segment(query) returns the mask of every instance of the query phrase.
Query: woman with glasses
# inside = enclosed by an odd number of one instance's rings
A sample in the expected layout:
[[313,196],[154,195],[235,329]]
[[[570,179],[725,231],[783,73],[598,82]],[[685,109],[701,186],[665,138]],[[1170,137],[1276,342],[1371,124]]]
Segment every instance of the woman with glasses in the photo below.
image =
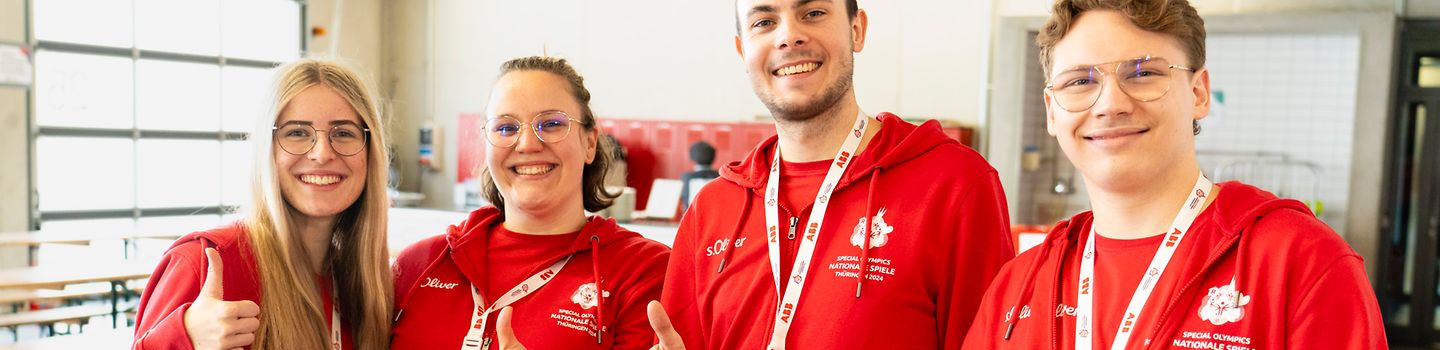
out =
[[590,96],[581,77],[564,59],[534,56],[505,61],[492,91],[485,124],[487,167],[482,174],[484,196],[494,205],[479,209],[445,233],[419,242],[404,250],[395,262],[397,318],[393,326],[392,348],[401,349],[517,349],[526,346],[547,349],[649,349],[654,336],[647,322],[646,304],[659,298],[669,248],[618,226],[613,220],[585,215],[608,207],[616,196],[602,186],[611,153],[600,148],[598,124],[589,106]]
[[255,148],[254,196],[245,220],[184,236],[169,248],[149,280],[136,317],[135,349],[281,349],[386,349],[392,316],[392,286],[386,245],[387,155],[378,106],[369,88],[355,72],[331,61],[304,59],[280,67],[268,119],[262,117],[263,129],[251,135]]

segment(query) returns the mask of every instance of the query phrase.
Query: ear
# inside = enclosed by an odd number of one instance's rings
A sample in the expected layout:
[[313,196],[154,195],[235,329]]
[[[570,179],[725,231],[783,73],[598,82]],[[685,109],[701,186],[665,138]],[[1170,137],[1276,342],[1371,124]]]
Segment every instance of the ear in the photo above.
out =
[[1192,87],[1192,91],[1195,97],[1194,114],[1193,119],[1198,120],[1203,119],[1208,116],[1212,96],[1208,69],[1202,68],[1194,74],[1191,83]]
[[1053,137],[1057,135],[1055,128],[1054,116],[1054,112],[1052,104],[1052,97],[1049,93],[1041,91],[1045,101],[1046,129],[1048,134]]
[[[745,57],[743,43],[739,35],[734,36],[734,43],[737,56],[740,60],[743,67],[745,64]],[[746,68],[748,72],[748,67],[746,67]]]
[[592,164],[597,154],[599,130],[597,127],[596,129],[590,130],[586,133],[585,142],[587,159],[586,160],[586,164]]
[[852,43],[853,51],[857,53],[863,51],[868,25],[868,17],[867,12],[863,9],[857,9],[856,17],[851,21],[852,37]]

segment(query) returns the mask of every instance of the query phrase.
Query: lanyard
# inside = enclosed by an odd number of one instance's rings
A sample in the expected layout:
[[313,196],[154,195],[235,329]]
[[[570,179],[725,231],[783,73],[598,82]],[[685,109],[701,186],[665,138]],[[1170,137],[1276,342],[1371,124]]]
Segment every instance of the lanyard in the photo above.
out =
[[780,251],[778,217],[778,202],[780,170],[780,150],[777,144],[768,180],[765,203],[769,258],[778,295],[780,288],[787,280],[795,285],[786,288],[781,302],[777,305],[773,332],[767,348],[771,350],[783,350],[788,333],[793,322],[799,299],[802,293],[816,246],[816,239],[824,220],[830,196],[854,155],[870,119],[861,112],[857,115],[854,128],[847,135],[817,193],[812,213],[805,227],[804,238],[801,242],[789,279],[782,279],[780,272]]
[[[1159,279],[1164,272],[1178,247],[1199,213],[1202,205],[1212,189],[1213,184],[1201,173],[1198,177],[1193,189],[1177,214],[1137,288],[1131,298],[1110,348],[1114,350],[1124,349],[1133,333],[1138,319],[1146,302],[1153,293]],[[1075,339],[1075,350],[1090,350],[1093,345],[1092,331],[1094,327],[1093,306],[1093,286],[1098,285],[1094,278],[1095,244],[1096,234],[1092,223],[1082,259],[1077,295]]]
[[573,255],[564,258],[547,268],[536,273],[509,290],[505,295],[496,300],[496,302],[488,307],[482,308],[485,299],[478,293],[478,288],[471,284],[472,297],[475,307],[475,311],[472,315],[471,326],[466,335],[462,344],[461,350],[488,349],[494,339],[484,337],[490,313],[505,307],[539,289],[555,277]]
[[332,288],[331,321],[331,332],[332,350],[341,350],[342,346],[341,319],[338,310],[338,286],[335,280],[332,279]]

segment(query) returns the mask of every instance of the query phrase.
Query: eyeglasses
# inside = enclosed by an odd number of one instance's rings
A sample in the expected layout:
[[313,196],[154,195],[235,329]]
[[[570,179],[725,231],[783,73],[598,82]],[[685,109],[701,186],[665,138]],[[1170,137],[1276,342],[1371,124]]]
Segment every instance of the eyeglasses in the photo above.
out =
[[362,127],[352,122],[346,121],[333,124],[330,129],[315,129],[309,122],[291,121],[284,124],[272,127],[274,138],[282,150],[295,155],[302,155],[311,151],[317,142],[317,134],[325,133],[330,147],[337,153],[344,156],[352,156],[364,150],[368,142],[368,135],[370,129]]
[[[1119,87],[1127,96],[1142,102],[1156,101],[1166,95],[1171,87],[1171,79],[1170,69],[1177,69],[1194,73],[1196,69],[1188,67],[1169,64],[1165,58],[1146,56],[1143,57],[1104,63],[1086,67],[1078,67],[1061,72],[1050,80],[1050,84],[1044,88],[1062,109],[1071,112],[1080,112],[1090,109],[1098,100],[1104,88],[1103,77],[1109,73],[1117,78]],[[1113,69],[1101,69],[1112,65]]]
[[525,129],[530,129],[542,141],[548,143],[555,143],[561,141],[567,137],[573,124],[585,125],[581,121],[571,118],[563,112],[557,111],[541,112],[533,118],[528,128],[525,124],[514,118],[506,116],[500,116],[487,120],[485,127],[485,132],[488,142],[497,147],[508,148],[516,145]]

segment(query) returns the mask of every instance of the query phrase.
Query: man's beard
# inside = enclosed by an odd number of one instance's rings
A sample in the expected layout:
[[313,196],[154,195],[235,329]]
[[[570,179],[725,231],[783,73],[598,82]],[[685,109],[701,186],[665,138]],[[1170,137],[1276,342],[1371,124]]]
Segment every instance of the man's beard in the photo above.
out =
[[757,86],[755,90],[761,101],[777,120],[789,122],[801,122],[810,120],[828,110],[832,109],[844,95],[853,88],[853,53],[849,59],[842,62],[841,76],[823,90],[819,98],[810,100],[809,104],[803,104],[781,100],[774,95],[768,93]]

